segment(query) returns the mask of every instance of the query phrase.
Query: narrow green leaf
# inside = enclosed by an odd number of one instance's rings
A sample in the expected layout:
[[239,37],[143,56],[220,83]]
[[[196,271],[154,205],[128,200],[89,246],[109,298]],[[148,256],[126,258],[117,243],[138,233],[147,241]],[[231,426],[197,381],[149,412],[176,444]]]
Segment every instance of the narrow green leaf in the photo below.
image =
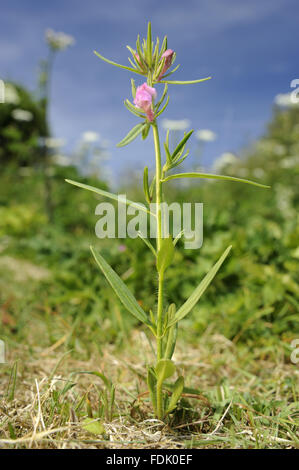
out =
[[144,141],[147,137],[149,133],[150,129],[150,127],[151,127],[149,123],[147,123],[143,129],[142,132],[142,138]]
[[142,51],[140,44],[140,37],[138,33],[136,44],[137,53],[138,53],[141,64],[144,69],[146,69],[146,65],[143,52]]
[[156,370],[157,380],[159,383],[163,383],[165,379],[166,379],[172,376],[175,372],[175,367],[174,363],[170,360],[166,359],[161,359],[157,364],[155,370]]
[[153,60],[155,64],[157,61],[157,60],[159,53],[159,43],[160,41],[158,36],[156,39],[156,43],[153,55]]
[[145,123],[139,123],[131,129],[124,139],[117,144],[117,147],[122,147],[127,145],[135,139],[137,138],[137,137],[142,131],[145,125]]
[[265,188],[269,190],[270,186],[265,185],[252,181],[235,177],[222,175],[199,173],[191,172],[193,173],[183,173],[170,175],[163,179],[162,182],[165,182],[173,179],[184,178],[193,178],[214,179],[225,180],[239,182],[253,185],[255,186]]
[[148,370],[147,380],[147,384],[149,389],[150,396],[154,411],[157,412],[157,395],[156,391],[157,379],[155,371],[153,367],[149,367]]
[[128,60],[134,69],[137,70],[136,64],[134,63],[133,62],[129,56],[128,59]]
[[99,53],[96,51],[94,51],[94,54],[101,59],[106,62],[117,67],[128,70],[132,72],[136,73],[140,75],[142,75],[144,74],[140,71],[134,68],[125,66],[112,61],[104,57]]
[[161,48],[159,56],[159,60],[160,59],[162,55],[167,49],[167,36],[164,36],[163,41],[161,47]]
[[104,374],[97,371],[77,371],[79,372],[75,372],[74,375],[81,374],[93,375],[98,377],[104,382],[105,386],[109,389],[111,389],[112,385],[112,383]]
[[184,378],[183,376],[179,376],[175,383],[173,391],[168,407],[166,411],[166,414],[168,414],[173,411],[176,407],[177,403],[179,400],[183,392],[184,388]]
[[149,205],[151,202],[151,200],[149,192],[148,173],[148,167],[146,167],[144,168],[143,181],[143,186],[145,198]]
[[135,51],[129,46],[128,45],[126,46],[129,51],[131,52],[134,62],[135,62],[134,67],[135,69],[136,65],[139,69],[140,66],[138,61],[136,57]]
[[133,99],[135,99],[136,93],[136,87],[134,79],[131,79],[131,85],[132,95]]
[[186,134],[177,146],[174,151],[172,155],[172,160],[175,159],[175,158],[184,147],[187,142],[193,133],[194,131],[193,129]]
[[149,189],[149,192],[151,200],[152,200],[155,187],[156,177],[157,176],[154,176]]
[[95,187],[74,181],[73,180],[65,179],[66,182],[73,185],[90,191],[118,202],[122,202],[144,212],[145,212],[153,216],[156,216],[156,214],[152,212],[149,211],[145,206],[127,199],[123,200],[119,197],[119,195],[111,193]]
[[126,309],[134,316],[140,321],[149,326],[151,326],[146,314],[138,303],[133,295],[121,279],[117,274],[104,259],[100,254],[94,251],[93,247],[91,247],[91,251],[97,263],[105,276],[107,280]]
[[169,139],[170,131],[171,130],[167,129],[166,136],[166,144],[169,149]]
[[220,268],[224,261],[228,255],[232,247],[230,245],[225,251],[220,258],[211,269],[191,295],[188,299],[180,308],[177,312],[173,320],[169,322],[168,328],[184,318],[196,304],[211,282]]
[[15,361],[13,365],[10,373],[10,377],[8,383],[6,394],[8,402],[9,401],[13,401],[15,396],[16,385],[17,377],[18,365],[18,361]]
[[170,168],[171,165],[171,160],[172,158],[167,144],[165,141],[164,146],[166,157],[167,163]]
[[155,116],[156,118],[162,114],[168,105],[170,97],[168,96],[164,105],[159,112],[155,114]]
[[163,59],[162,57],[157,65],[155,73],[153,79],[154,77],[154,82],[161,83],[163,82],[159,81],[159,77],[165,64],[165,57],[163,57]]
[[176,246],[176,245],[183,235],[184,234],[184,230],[181,230],[175,238],[173,242],[174,246]]
[[[167,334],[167,338],[165,350],[163,356],[166,359],[171,359],[173,355],[175,348],[177,336],[178,328],[178,323],[174,324],[176,325],[171,326],[168,330]],[[168,314],[166,320],[167,321],[166,328],[168,323],[174,318],[176,310],[175,304],[171,304],[168,310]]]
[[157,269],[160,274],[164,272],[169,266],[172,262],[174,254],[174,247],[173,242],[171,237],[167,238],[163,238],[161,241],[161,247],[158,253],[157,258]]
[[189,154],[189,150],[187,150],[187,152],[182,156],[177,159],[177,157],[170,168],[174,168],[178,166],[187,158]]
[[165,84],[162,96],[161,97],[161,98],[157,104],[156,104],[155,108],[157,111],[163,102],[167,93],[168,89],[168,85],[166,84]]
[[147,61],[150,68],[151,68],[152,62],[152,43],[151,26],[151,22],[148,22],[147,37]]
[[143,236],[142,236],[141,232],[138,232],[138,236],[150,250],[151,250],[155,257],[157,257],[157,253],[155,249],[148,239],[147,239]]
[[162,80],[158,83],[164,83],[176,85],[194,84],[199,83],[210,79],[213,77],[206,77],[206,78],[194,80],[188,81],[172,81]]
[[[140,118],[143,118],[143,120],[146,116],[134,106],[132,105],[128,99],[127,98],[124,102],[125,107],[133,114]],[[119,144],[116,146],[120,146]],[[127,145],[126,143],[125,145]],[[143,130],[142,131],[143,133]]]
[[163,79],[164,79],[176,72],[179,68],[181,64],[178,64],[175,68],[168,73],[164,75],[163,74]]

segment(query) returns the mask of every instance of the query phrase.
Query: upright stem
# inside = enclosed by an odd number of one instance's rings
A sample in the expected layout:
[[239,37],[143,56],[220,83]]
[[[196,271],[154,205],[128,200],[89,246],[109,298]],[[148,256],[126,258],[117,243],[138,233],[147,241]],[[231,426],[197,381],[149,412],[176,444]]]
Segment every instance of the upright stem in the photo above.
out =
[[[162,177],[161,160],[161,154],[158,128],[156,122],[153,123],[153,131],[156,159],[156,204],[157,226],[157,253],[160,250],[162,237],[162,215],[161,211],[162,193],[162,185],[161,181]],[[162,357],[162,346],[163,324],[163,286],[164,278],[163,273],[158,273],[159,278],[158,285],[158,295],[157,318],[157,363]],[[159,420],[163,418],[163,397],[161,384],[157,383],[157,412]]]
[[157,250],[159,251],[161,243],[162,235],[162,217],[161,213],[162,191],[162,185],[161,181],[162,177],[161,160],[161,154],[159,137],[158,128],[156,122],[153,122],[153,132],[155,148],[156,160],[156,196],[157,218]]

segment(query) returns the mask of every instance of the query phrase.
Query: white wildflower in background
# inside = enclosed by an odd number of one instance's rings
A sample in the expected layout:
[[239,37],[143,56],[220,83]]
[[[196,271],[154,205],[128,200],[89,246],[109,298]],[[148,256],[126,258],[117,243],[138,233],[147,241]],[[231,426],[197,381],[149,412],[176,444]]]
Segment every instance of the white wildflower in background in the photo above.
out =
[[292,156],[285,158],[280,161],[280,166],[283,168],[294,168],[299,167],[299,156]]
[[82,141],[86,143],[94,143],[99,141],[100,139],[100,134],[96,133],[98,132],[90,131],[85,131],[82,135]]
[[20,98],[17,90],[13,85],[9,83],[5,83],[5,103],[10,104],[17,104],[20,102]]
[[56,51],[63,50],[73,45],[74,45],[75,41],[74,37],[70,35],[66,34],[62,32],[56,32],[51,29],[47,29],[45,33],[45,37],[48,44],[50,48]]
[[176,120],[164,119],[162,122],[162,127],[167,130],[178,131],[183,131],[187,129],[190,125],[190,121],[188,119]]
[[229,152],[225,152],[218,158],[214,161],[213,166],[213,170],[217,172],[230,165],[233,165],[239,161],[239,160],[234,154]]
[[57,155],[53,155],[52,160],[54,163],[60,166],[67,166],[71,165],[71,160],[68,156],[61,154],[55,154]]
[[261,178],[265,176],[265,172],[264,169],[260,168],[255,168],[252,173],[255,178]]
[[46,137],[44,143],[47,148],[51,149],[55,149],[63,147],[66,143],[65,139],[48,137],[47,139]]
[[294,102],[292,99],[292,94],[290,93],[284,93],[286,94],[280,93],[282,94],[277,94],[274,99],[274,103],[279,106],[282,107],[289,107],[298,105],[299,103]]
[[21,109],[14,109],[11,114],[14,119],[18,121],[30,122],[33,118],[33,114],[29,111]]
[[217,138],[217,134],[214,132],[208,129],[201,129],[203,130],[198,130],[195,134],[195,136],[198,140],[206,142],[212,142],[216,140]]

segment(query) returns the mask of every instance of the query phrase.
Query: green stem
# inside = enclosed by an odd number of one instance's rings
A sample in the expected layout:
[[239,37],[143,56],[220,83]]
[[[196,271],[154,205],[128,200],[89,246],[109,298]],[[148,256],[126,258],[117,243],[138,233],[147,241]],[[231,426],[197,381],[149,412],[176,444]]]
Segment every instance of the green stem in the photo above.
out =
[[156,389],[157,391],[157,418],[161,420],[162,420],[164,416],[163,409],[163,399],[162,386],[162,382],[159,382],[158,380]]
[[[157,254],[159,251],[161,246],[162,234],[162,215],[161,211],[162,193],[162,184],[161,179],[162,179],[161,156],[160,143],[158,129],[156,122],[153,122],[153,131],[156,159],[156,203],[157,225]],[[162,352],[163,318],[163,287],[164,277],[163,273],[159,273],[158,294],[157,319],[157,362],[162,358],[163,350]],[[163,400],[162,385],[158,381],[157,386],[157,414],[158,419],[163,419]]]
[[158,128],[156,122],[154,122],[152,128],[153,126],[153,132],[155,148],[156,160],[156,202],[157,208],[156,206],[157,212],[157,251],[159,251],[161,243],[162,235],[162,216],[161,212],[162,192],[162,183],[161,181],[162,177],[161,158],[161,154],[159,137]]

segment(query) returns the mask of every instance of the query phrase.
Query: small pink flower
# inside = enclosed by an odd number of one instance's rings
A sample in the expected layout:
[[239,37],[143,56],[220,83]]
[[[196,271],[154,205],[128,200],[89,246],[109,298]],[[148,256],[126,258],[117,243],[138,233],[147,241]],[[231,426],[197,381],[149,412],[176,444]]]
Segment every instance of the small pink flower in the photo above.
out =
[[134,101],[135,106],[136,106],[141,109],[146,113],[148,121],[152,122],[154,120],[153,105],[152,107],[153,98],[156,98],[157,94],[156,90],[153,88],[147,85],[145,81],[141,86],[137,87],[136,94]]
[[174,52],[172,49],[168,49],[162,54],[161,59],[165,58],[165,61],[164,66],[159,76],[158,80],[161,80],[162,77],[170,67],[172,64],[172,60]]

